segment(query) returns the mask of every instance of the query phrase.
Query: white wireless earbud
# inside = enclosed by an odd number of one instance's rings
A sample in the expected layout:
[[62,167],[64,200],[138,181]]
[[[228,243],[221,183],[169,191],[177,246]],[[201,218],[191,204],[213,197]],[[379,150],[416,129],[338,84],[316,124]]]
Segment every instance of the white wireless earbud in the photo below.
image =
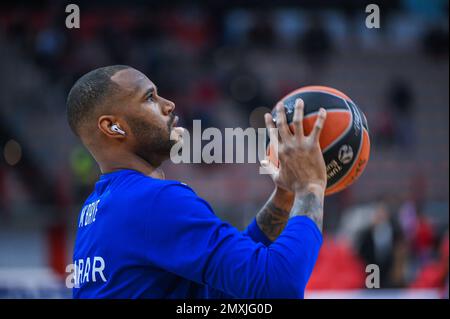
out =
[[118,133],[122,135],[125,135],[125,132],[121,129],[119,128],[117,124],[113,124],[111,127],[111,130]]

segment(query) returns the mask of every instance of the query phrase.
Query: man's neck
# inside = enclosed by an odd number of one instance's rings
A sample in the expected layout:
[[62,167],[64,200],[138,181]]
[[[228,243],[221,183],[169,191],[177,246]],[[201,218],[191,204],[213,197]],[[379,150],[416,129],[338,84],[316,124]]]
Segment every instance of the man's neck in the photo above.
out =
[[160,179],[164,179],[165,177],[163,170],[159,167],[155,167],[138,156],[134,154],[128,154],[115,157],[113,156],[108,156],[108,160],[103,160],[97,159],[102,173],[108,173],[116,171],[123,169],[129,169],[137,171],[145,175],[155,178]]

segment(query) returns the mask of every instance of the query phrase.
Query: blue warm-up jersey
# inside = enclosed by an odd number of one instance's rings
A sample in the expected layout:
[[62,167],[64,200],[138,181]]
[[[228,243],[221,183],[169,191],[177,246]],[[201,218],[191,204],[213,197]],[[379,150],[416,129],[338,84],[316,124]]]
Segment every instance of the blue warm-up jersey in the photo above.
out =
[[102,175],[81,210],[78,220],[77,236],[74,249],[73,260],[75,267],[75,287],[73,291],[73,298],[303,298],[304,290],[313,268],[322,242],[322,236],[314,222],[304,215],[291,218],[280,236],[272,243],[259,228],[255,220],[242,232],[217,217],[207,202],[199,197],[191,188],[181,182],[151,178],[133,170],[125,169]]

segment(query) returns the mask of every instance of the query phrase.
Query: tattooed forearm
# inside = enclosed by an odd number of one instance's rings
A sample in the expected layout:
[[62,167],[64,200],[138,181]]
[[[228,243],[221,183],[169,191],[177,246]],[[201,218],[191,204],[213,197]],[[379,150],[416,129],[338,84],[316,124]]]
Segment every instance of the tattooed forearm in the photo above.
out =
[[296,195],[292,209],[289,217],[300,216],[307,216],[311,218],[316,224],[320,231],[322,231],[323,217],[323,195],[316,194],[313,192],[306,192],[308,193]]
[[270,240],[273,241],[280,235],[284,228],[289,218],[289,210],[287,210],[277,206],[271,199],[266,204],[256,216],[256,220],[259,227]]
[[259,212],[256,217],[257,224],[261,230],[271,241],[275,241],[284,229],[289,219],[296,216],[308,216],[313,220],[322,232],[323,208],[324,193],[323,189],[310,188],[308,191],[303,191],[295,195],[291,192],[285,191],[281,189],[276,189],[262,209]]

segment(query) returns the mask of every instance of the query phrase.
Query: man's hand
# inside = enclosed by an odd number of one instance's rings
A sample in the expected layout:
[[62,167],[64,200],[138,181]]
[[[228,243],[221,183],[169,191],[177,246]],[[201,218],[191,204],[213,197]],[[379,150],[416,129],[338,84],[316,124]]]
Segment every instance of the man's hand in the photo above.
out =
[[[276,123],[280,137],[278,143],[278,153],[279,167],[275,167],[272,163],[266,160],[261,164],[271,171],[272,178],[278,187],[292,192],[295,196],[294,203],[290,213],[290,217],[301,215],[306,215],[316,222],[317,226],[322,230],[323,206],[323,202],[327,179],[325,164],[319,142],[320,134],[326,118],[326,110],[320,109],[315,125],[310,135],[305,136],[303,129],[303,118],[304,102],[299,98],[296,102],[293,120],[294,133],[290,131],[287,121],[284,106],[280,104],[277,107],[277,119]],[[265,114],[266,125],[271,133],[275,127],[271,114]],[[272,133],[269,137],[273,143],[275,137]],[[260,227],[262,223],[259,222]]]
[[[325,189],[327,180],[325,164],[319,142],[320,135],[326,116],[326,110],[320,109],[314,128],[309,136],[304,136],[303,124],[304,101],[297,98],[292,122],[295,132],[291,132],[287,122],[284,105],[280,104],[276,106],[277,114],[276,125],[279,133],[278,152],[279,167],[277,168],[270,162],[266,160],[262,164],[271,171],[273,180],[278,186],[289,190],[293,192],[304,190],[313,185]],[[275,127],[271,114],[267,113],[265,116],[266,127],[272,132]],[[274,134],[270,134],[271,143],[275,137]]]

